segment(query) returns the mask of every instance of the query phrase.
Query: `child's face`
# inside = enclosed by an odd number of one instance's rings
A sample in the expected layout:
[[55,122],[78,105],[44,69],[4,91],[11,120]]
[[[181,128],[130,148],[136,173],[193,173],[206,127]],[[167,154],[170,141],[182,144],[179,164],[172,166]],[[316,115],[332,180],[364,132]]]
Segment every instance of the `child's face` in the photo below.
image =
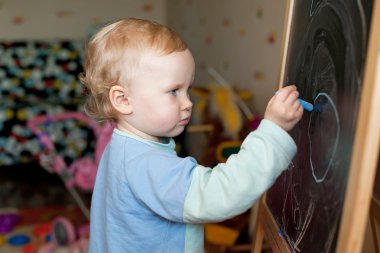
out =
[[193,81],[195,68],[194,60],[189,50],[181,52],[175,52],[168,55],[161,55],[152,52],[148,53],[144,53],[142,60],[138,66],[138,70],[130,86],[129,102],[131,103],[133,112],[126,119],[129,130],[143,138],[158,141],[160,137],[174,137],[182,133],[185,127],[189,122],[192,109],[192,103],[189,98],[189,89]]

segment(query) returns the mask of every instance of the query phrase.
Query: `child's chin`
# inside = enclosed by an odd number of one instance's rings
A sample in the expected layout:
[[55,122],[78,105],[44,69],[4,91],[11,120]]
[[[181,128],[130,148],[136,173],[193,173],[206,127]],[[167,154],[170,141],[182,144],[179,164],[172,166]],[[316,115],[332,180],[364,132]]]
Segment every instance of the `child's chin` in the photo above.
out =
[[176,137],[184,132],[185,126],[181,126],[183,127],[179,127],[174,131],[173,131],[170,133],[169,133],[167,137],[172,137],[170,138]]

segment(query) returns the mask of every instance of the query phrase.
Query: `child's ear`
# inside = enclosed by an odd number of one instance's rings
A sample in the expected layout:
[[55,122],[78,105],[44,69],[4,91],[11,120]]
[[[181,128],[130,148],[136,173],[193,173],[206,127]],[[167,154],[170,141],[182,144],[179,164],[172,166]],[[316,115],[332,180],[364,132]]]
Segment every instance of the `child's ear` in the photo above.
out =
[[119,112],[123,114],[131,114],[132,112],[132,106],[130,103],[127,90],[123,87],[119,85],[114,85],[116,86],[112,86],[109,92],[109,96],[112,106]]

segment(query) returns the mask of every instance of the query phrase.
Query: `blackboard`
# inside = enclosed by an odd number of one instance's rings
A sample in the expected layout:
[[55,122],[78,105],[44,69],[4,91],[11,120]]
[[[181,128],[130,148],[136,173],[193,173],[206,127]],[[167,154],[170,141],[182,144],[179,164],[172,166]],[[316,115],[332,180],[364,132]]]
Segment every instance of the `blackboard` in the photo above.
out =
[[294,0],[293,11],[286,60],[281,81],[283,85],[296,84],[302,99],[314,103],[322,111],[318,112],[305,112],[303,118],[291,133],[298,147],[298,152],[288,169],[276,182],[266,195],[266,203],[276,222],[279,229],[278,233],[286,239],[291,252],[335,252],[347,185],[359,109],[367,50],[373,4],[373,0]]

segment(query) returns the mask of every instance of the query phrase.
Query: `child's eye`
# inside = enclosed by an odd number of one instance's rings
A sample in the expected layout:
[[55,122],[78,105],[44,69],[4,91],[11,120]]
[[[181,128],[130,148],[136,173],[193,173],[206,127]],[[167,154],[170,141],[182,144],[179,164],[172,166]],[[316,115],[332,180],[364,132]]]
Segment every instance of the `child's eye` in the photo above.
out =
[[179,94],[178,93],[178,89],[174,89],[170,91],[170,94],[175,95]]

